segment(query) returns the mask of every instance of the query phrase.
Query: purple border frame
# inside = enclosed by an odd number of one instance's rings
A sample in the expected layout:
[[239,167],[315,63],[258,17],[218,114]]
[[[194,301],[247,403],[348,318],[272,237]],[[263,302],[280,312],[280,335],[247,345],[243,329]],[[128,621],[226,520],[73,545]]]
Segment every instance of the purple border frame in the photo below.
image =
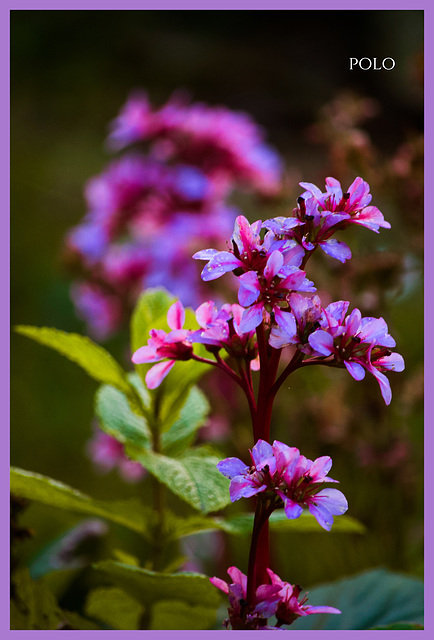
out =
[[[321,0],[305,0],[301,2],[278,0],[268,3],[263,0],[220,0],[211,2],[202,0],[127,0],[122,3],[117,0],[73,0],[63,2],[58,0],[2,0],[0,10],[1,73],[5,98],[1,104],[2,117],[1,121],[2,135],[1,181],[4,200],[0,241],[1,289],[3,296],[9,300],[9,218],[6,213],[9,201],[9,103],[6,97],[9,93],[9,15],[11,10],[150,10],[209,10],[213,9],[224,10],[297,10],[423,10],[425,25],[425,134],[426,144],[425,177],[434,176],[434,126],[428,119],[430,108],[434,110],[434,81],[429,63],[434,63],[434,41],[427,36],[434,33],[434,7],[429,0],[420,0],[413,5],[407,0],[365,0],[351,3],[347,0],[329,0],[326,7]],[[434,517],[430,512],[430,507],[434,506],[430,493],[425,491],[425,531],[427,543],[425,554],[426,573],[425,588],[425,630],[400,632],[406,634],[427,634],[434,629],[432,609],[427,605],[434,602],[434,552],[430,541],[434,535]],[[3,352],[1,376],[2,412],[5,418],[1,438],[3,463],[1,467],[1,492],[3,504],[9,505],[9,431],[7,427],[9,420],[9,341],[7,341]],[[425,331],[425,359],[427,363],[425,387],[425,454],[434,451],[434,434],[427,426],[434,413],[434,402],[429,392],[434,382],[434,371],[430,358],[434,356],[433,338]],[[434,229],[434,221],[425,204],[425,326],[427,326],[434,304],[429,297],[433,290],[428,274],[434,271],[434,253],[428,251],[427,241]],[[3,570],[3,576],[0,586],[2,618],[0,626],[0,636],[11,635],[19,640],[31,634],[44,635],[47,631],[9,631],[9,571]],[[166,640],[176,637],[186,640],[192,636],[198,637],[226,633],[222,631],[109,631],[111,638],[121,639],[126,634],[144,634]],[[379,633],[388,640],[396,631],[292,631],[302,640],[314,640],[318,633],[330,640],[337,634],[342,638],[354,640],[358,634],[372,634]],[[9,528],[4,528],[0,533],[5,565],[8,566],[9,548]],[[86,640],[95,640],[108,632],[104,631],[74,631]],[[8,334],[10,325],[9,306],[1,313],[1,323],[4,335]],[[240,631],[237,637],[251,635],[250,631]],[[50,638],[63,632],[51,631]]]

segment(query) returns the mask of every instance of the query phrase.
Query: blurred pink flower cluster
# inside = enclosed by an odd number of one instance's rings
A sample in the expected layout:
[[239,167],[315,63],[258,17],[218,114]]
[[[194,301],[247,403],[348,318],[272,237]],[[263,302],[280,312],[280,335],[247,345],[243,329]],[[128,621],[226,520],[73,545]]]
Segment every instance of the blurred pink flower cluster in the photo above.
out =
[[81,223],[69,231],[66,238],[66,256],[78,275],[72,289],[72,298],[78,313],[85,321],[94,337],[103,340],[116,332],[128,317],[140,292],[145,288],[163,285],[188,305],[200,302],[201,293],[196,284],[197,267],[191,260],[191,254],[205,242],[223,243],[232,229],[237,210],[228,203],[233,190],[241,189],[259,196],[272,196],[280,192],[282,164],[278,154],[265,144],[262,132],[250,116],[221,107],[213,107],[200,103],[190,103],[184,95],[175,95],[159,109],[153,109],[145,93],[136,93],[130,97],[118,116],[111,124],[108,145],[111,151],[121,152],[103,172],[89,180],[85,192],[88,211]]

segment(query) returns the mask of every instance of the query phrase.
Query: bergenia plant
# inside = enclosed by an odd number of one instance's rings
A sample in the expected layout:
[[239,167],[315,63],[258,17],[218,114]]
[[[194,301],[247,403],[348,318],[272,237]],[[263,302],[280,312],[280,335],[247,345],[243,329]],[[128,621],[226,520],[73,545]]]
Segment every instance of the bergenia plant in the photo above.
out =
[[[278,629],[295,621],[298,617],[318,613],[341,613],[333,607],[306,605],[306,597],[299,599],[301,587],[284,581],[270,568],[269,519],[274,510],[282,510],[289,520],[298,519],[305,509],[317,520],[319,526],[330,532],[335,517],[344,514],[349,507],[342,491],[327,485],[338,482],[328,476],[333,461],[326,455],[311,461],[295,447],[273,439],[271,432],[274,400],[284,381],[298,369],[316,365],[345,369],[356,380],[361,380],[368,370],[378,381],[384,401],[388,406],[392,396],[387,372],[404,370],[403,357],[393,351],[395,343],[383,318],[362,317],[360,309],[350,309],[350,301],[339,300],[324,307],[306,271],[307,262],[318,248],[343,263],[351,257],[350,247],[333,236],[353,224],[378,232],[391,227],[377,207],[370,205],[369,185],[358,176],[345,193],[336,179],[327,177],[325,192],[310,183],[300,183],[304,189],[291,216],[250,223],[242,214],[236,218],[233,233],[225,250],[206,248],[195,253],[194,259],[207,261],[201,273],[204,281],[214,280],[226,274],[234,274],[238,288],[238,304],[225,304],[220,308],[210,299],[195,310],[200,330],[184,327],[184,307],[179,301],[172,305],[166,317],[170,332],[152,329],[147,344],[134,351],[133,363],[153,365],[145,375],[148,388],[156,389],[179,361],[195,360],[222,370],[243,390],[249,406],[252,428],[252,447],[244,459],[230,457],[218,463],[217,468],[230,482],[229,490],[231,502],[245,499],[254,502],[254,519],[246,575],[234,566],[229,568],[230,584],[215,576],[210,581],[229,597],[228,619],[223,624],[237,630]],[[149,135],[143,112],[139,129]],[[208,352],[208,356],[196,353],[199,345]],[[253,382],[253,376],[260,377],[256,386]],[[275,624],[268,622],[274,615]]]

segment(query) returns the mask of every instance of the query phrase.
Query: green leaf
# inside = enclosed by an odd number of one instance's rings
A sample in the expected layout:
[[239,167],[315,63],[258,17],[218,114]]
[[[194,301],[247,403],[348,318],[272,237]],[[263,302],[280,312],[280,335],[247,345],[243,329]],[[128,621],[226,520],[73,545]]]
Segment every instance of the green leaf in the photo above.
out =
[[21,325],[16,327],[16,331],[21,334],[57,351],[80,366],[93,378],[99,382],[109,384],[128,394],[131,394],[131,388],[127,380],[125,372],[107,351],[88,338],[74,333],[68,333],[54,328],[25,326]]
[[172,458],[149,451],[145,451],[127,447],[127,454],[144,465],[151,474],[167,486],[170,490],[197,510],[205,514],[220,510],[230,502],[229,489],[229,481],[217,470],[216,466],[220,459],[205,446],[187,451],[177,458]]
[[421,624],[403,622],[399,623],[395,623],[388,625],[380,626],[376,627],[372,627],[371,630],[423,630],[424,626]]
[[165,454],[173,456],[179,454],[193,443],[197,431],[204,423],[208,414],[210,407],[205,395],[196,387],[192,387],[188,393],[184,403],[181,408],[178,418],[162,436],[162,449]]
[[114,629],[123,630],[136,630],[140,629],[140,620],[144,610],[137,600],[126,593],[121,589],[113,587],[95,589],[88,596],[85,607],[85,611],[87,615],[98,620],[108,625]]
[[21,568],[14,573],[12,579],[15,597],[11,602],[11,630],[56,630],[63,621],[62,613],[53,594],[42,584],[31,579],[27,568]]
[[146,511],[138,500],[118,501],[106,501],[96,500],[60,482],[44,476],[17,468],[11,468],[10,490],[12,494],[37,502],[72,512],[102,517],[108,520],[122,525],[132,530],[143,534],[147,532],[148,520]]
[[188,604],[179,600],[163,601],[156,602],[152,609],[150,629],[155,630],[206,630],[212,628],[216,622],[216,606],[212,608],[208,606]]
[[123,444],[130,443],[145,449],[149,448],[150,444],[150,432],[148,424],[145,418],[136,414],[131,409],[127,398],[124,393],[112,386],[108,385],[103,385],[98,390],[95,397],[95,413],[99,420],[102,430],[109,434]]
[[115,584],[146,607],[152,605],[161,600],[176,600],[184,602],[192,606],[217,607],[220,601],[219,593],[210,582],[208,577],[200,574],[192,573],[159,573],[111,561],[104,561],[93,565],[95,569],[102,572]]
[[299,618],[290,628],[296,630],[321,629],[328,630],[365,630],[374,627],[399,623],[404,620],[409,623],[423,624],[424,583],[412,577],[391,572],[385,569],[375,569],[328,584],[309,589],[308,604],[313,605],[324,605],[336,607],[343,612],[339,615],[315,615]]
[[63,629],[82,630],[101,630],[101,627],[89,620],[75,612],[65,610],[61,610],[65,621]]

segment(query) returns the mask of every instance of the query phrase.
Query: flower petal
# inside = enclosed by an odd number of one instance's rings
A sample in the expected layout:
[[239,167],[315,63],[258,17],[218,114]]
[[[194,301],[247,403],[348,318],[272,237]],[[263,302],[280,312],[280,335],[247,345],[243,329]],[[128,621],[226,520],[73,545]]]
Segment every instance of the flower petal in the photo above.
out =
[[145,379],[146,384],[149,389],[155,389],[160,385],[162,381],[168,374],[175,364],[175,360],[168,360],[170,361],[160,363],[153,366],[147,373]]
[[241,322],[239,326],[239,331],[242,333],[248,333],[256,328],[262,322],[263,314],[263,306],[259,303],[245,310]]
[[241,476],[245,475],[249,471],[249,467],[239,459],[235,457],[230,457],[224,460],[223,460],[217,464],[217,469],[227,478],[231,479],[237,476]]
[[138,364],[156,362],[162,358],[157,356],[155,348],[146,345],[142,347],[135,351],[132,357],[132,361],[134,364]]
[[351,258],[352,254],[350,249],[347,244],[336,239],[332,238],[319,243],[323,251],[328,255],[338,260],[343,263],[347,260]]
[[350,361],[344,361],[345,366],[350,374],[354,379],[358,381],[362,380],[365,376],[365,370],[362,365],[356,362]]
[[327,332],[323,330],[319,329],[311,334],[308,338],[309,343],[312,348],[316,351],[325,356],[331,355],[333,351],[333,337]]

